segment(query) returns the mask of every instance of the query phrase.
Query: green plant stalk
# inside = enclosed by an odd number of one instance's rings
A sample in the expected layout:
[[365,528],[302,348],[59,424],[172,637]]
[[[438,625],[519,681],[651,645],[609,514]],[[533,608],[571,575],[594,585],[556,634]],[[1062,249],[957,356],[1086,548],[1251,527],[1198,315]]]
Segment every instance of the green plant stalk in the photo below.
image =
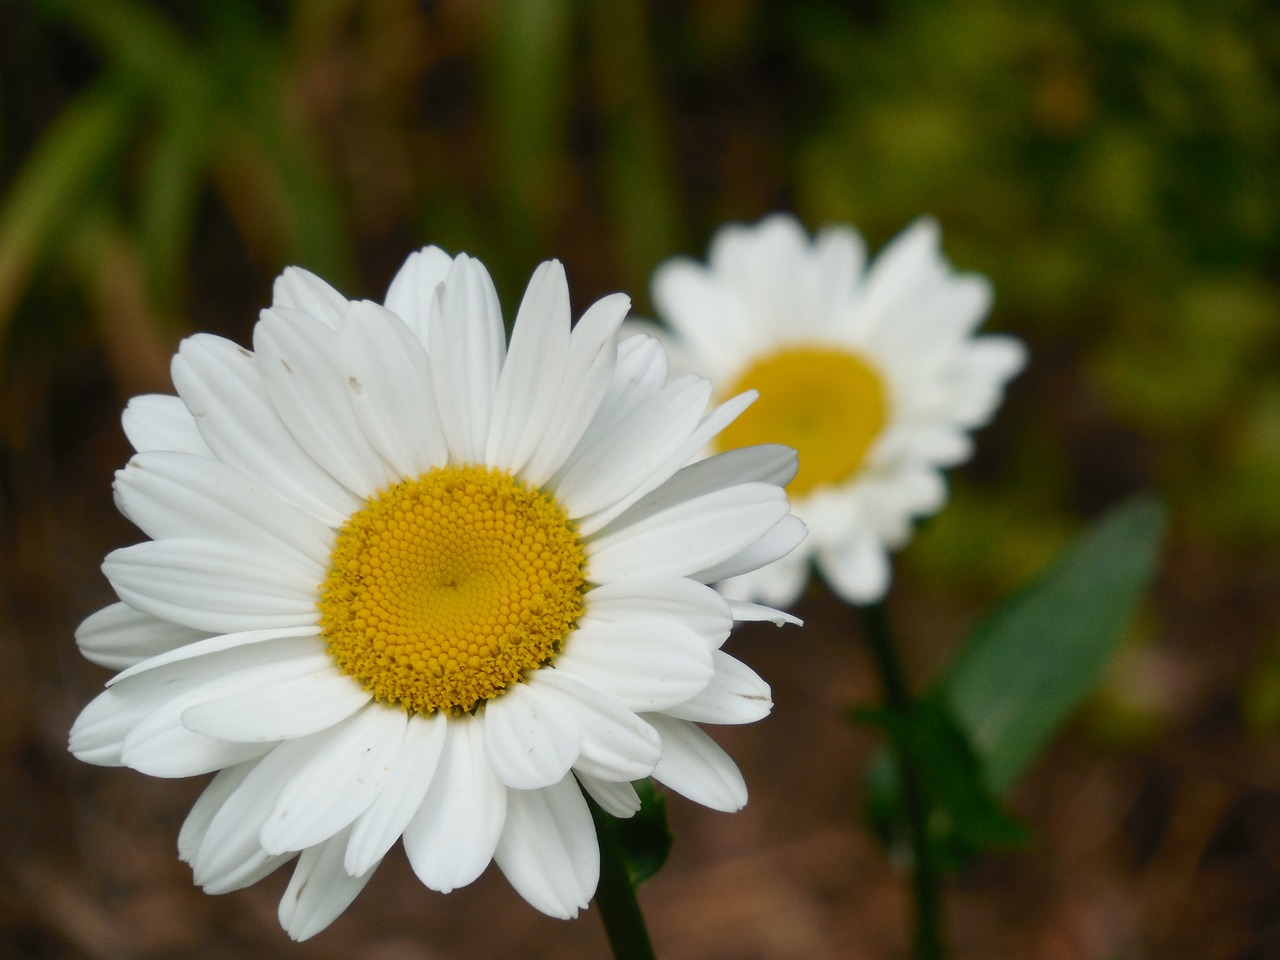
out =
[[656,960],[636,894],[636,888],[629,871],[625,855],[615,831],[614,819],[591,799],[587,797],[599,841],[601,864],[600,877],[594,899],[606,931],[615,960]]
[[914,942],[916,960],[939,960],[943,955],[939,924],[940,902],[940,877],[929,846],[928,825],[930,802],[922,773],[922,765],[910,733],[909,719],[916,707],[895,648],[886,610],[882,602],[862,607],[868,642],[884,689],[887,711],[901,721],[888,726],[892,749],[896,753],[902,778],[903,798],[911,848],[913,897],[915,909]]

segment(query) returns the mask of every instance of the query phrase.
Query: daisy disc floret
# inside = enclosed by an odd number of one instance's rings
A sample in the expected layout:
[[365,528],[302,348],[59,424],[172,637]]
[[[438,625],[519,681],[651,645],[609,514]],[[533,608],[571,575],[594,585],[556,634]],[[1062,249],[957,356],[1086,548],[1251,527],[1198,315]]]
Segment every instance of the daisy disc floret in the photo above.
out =
[[670,332],[647,328],[665,341],[677,367],[709,375],[721,397],[756,388],[762,398],[712,443],[713,451],[773,441],[793,445],[799,452],[800,470],[789,486],[796,512],[813,531],[803,547],[772,564],[719,584],[725,595],[787,606],[799,598],[813,562],[837,594],[852,603],[876,602],[886,592],[890,577],[889,553],[908,540],[914,519],[938,511],[947,496],[942,470],[969,458],[969,432],[992,418],[1006,383],[1025,363],[1024,347],[1010,336],[974,335],[992,303],[989,284],[979,275],[953,272],[941,254],[938,224],[926,218],[916,222],[887,246],[868,268],[861,236],[849,227],[827,228],[811,240],[793,217],[776,214],[753,226],[729,225],[714,235],[706,264],[679,257],[658,266],[651,295]]
[[179,852],[207,892],[246,887],[296,857],[279,920],[299,940],[322,930],[348,906],[398,839],[422,883],[443,893],[472,882],[493,860],[527,901],[550,915],[572,917],[595,893],[600,856],[585,793],[614,816],[631,816],[640,804],[631,781],[650,776],[708,807],[734,811],[746,801],[745,783],[733,762],[698,725],[759,720],[772,707],[767,683],[721,648],[735,620],[791,620],[771,608],[724,598],[707,584],[745,573],[792,550],[805,535],[782,491],[797,469],[794,450],[765,444],[699,460],[700,451],[751,404],[753,391],[710,407],[712,385],[697,376],[669,377],[665,352],[651,336],[616,339],[630,301],[617,294],[593,304],[571,329],[567,282],[558,262],[535,271],[507,340],[493,284],[480,262],[429,247],[410,257],[380,304],[347,300],[319,278],[293,267],[281,276],[254,332],[252,351],[211,335],[184,340],[172,367],[177,396],[138,396],[125,408],[124,429],[137,453],[116,477],[116,504],[151,539],[111,553],[103,569],[120,600],[86,619],[76,638],[89,660],[120,671],[75,722],[69,747],[81,759],[169,778],[217,772],[181,828]]

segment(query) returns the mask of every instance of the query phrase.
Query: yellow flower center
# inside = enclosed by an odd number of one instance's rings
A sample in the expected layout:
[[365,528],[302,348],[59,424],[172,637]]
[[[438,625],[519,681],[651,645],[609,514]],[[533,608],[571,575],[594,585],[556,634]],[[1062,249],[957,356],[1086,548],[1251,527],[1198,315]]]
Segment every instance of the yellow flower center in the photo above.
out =
[[329,652],[344,671],[361,681],[376,699],[425,715],[441,709],[454,716],[470,711],[552,658],[581,613],[585,577],[583,548],[562,507],[553,498],[496,469],[472,466],[436,468],[418,478],[400,482],[370,498],[339,530],[327,579],[320,588],[321,624]]
[[795,447],[799,454],[799,472],[788,488],[793,496],[803,495],[818,487],[844,481],[860,469],[871,446],[882,431],[888,419],[888,394],[882,375],[866,360],[854,352],[822,346],[793,346],[762,357],[745,369],[728,391],[731,396],[752,388],[759,391],[759,399],[719,435],[718,448],[724,450],[764,443],[784,443]]

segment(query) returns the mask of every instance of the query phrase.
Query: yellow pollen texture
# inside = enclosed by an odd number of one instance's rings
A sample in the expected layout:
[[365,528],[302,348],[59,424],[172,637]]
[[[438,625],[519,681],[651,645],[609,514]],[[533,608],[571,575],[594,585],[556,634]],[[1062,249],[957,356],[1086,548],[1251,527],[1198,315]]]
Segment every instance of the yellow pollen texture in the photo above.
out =
[[883,430],[888,418],[888,395],[882,376],[869,362],[854,352],[822,346],[791,346],[760,358],[745,369],[727,393],[732,396],[749,389],[759,390],[759,399],[720,435],[716,444],[722,450],[765,443],[784,443],[796,448],[799,455],[799,472],[788,488],[792,495],[804,495],[818,487],[842,482],[859,471],[871,446]]
[[329,574],[320,589],[321,626],[331,655],[343,670],[360,680],[376,699],[424,715],[440,709],[451,715],[466,713],[520,680],[522,672],[546,664],[581,614],[586,560],[574,528],[555,498],[535,490],[501,470],[471,466],[439,468],[381,491],[350,517],[337,536]]

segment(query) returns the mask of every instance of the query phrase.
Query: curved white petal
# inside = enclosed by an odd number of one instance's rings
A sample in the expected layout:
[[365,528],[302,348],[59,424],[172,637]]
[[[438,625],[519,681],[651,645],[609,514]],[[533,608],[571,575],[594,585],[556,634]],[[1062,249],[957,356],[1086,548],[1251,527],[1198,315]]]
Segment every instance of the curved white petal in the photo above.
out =
[[224,803],[246,778],[257,763],[251,761],[222,769],[211,781],[193,805],[182,825],[178,839],[179,858],[184,862],[190,863],[201,845],[213,819]]
[[638,621],[627,623],[583,626],[576,630],[555,660],[557,670],[570,674],[606,691],[628,708],[637,711],[660,711],[690,699],[704,689],[714,672],[710,649],[700,636],[677,623],[657,621]]
[[622,529],[611,531],[590,543],[589,570],[592,578],[600,583],[631,576],[686,576],[722,562],[748,547],[776,525],[789,511],[783,492],[776,485],[749,483],[688,500]]
[[745,664],[717,649],[713,652],[715,674],[704,690],[686,702],[673,706],[665,711],[668,715],[682,719],[705,723],[724,724],[743,724],[757,721],[768,715],[773,705],[769,685]]
[[603,810],[613,816],[625,819],[631,817],[641,809],[642,802],[632,783],[628,781],[611,781],[588,775],[580,771],[576,771],[576,775],[582,787]]
[[320,738],[311,737],[282,743],[257,762],[240,783],[222,803],[204,831],[204,835],[190,860],[195,882],[211,893],[222,893],[248,886],[288,859],[293,854],[270,854],[261,846],[258,836],[260,828],[273,808],[281,787],[307,760]]
[[747,800],[746,784],[731,758],[705,733],[693,723],[659,714],[645,717],[659,732],[662,739],[662,757],[652,775],[655,779],[688,798],[716,810],[732,812],[742,808]]
[[119,602],[105,607],[86,618],[76,630],[75,639],[83,655],[93,663],[109,668],[119,670],[208,637],[207,632],[172,623],[134,609],[125,603]]
[[360,875],[352,876],[343,867],[343,855],[350,832],[344,830],[326,842],[302,851],[278,908],[278,918],[283,929],[295,941],[306,940],[327,928],[355,899],[372,877],[373,868]]
[[347,306],[347,299],[320,277],[300,267],[290,266],[285,269],[273,284],[272,306],[295,310],[322,322],[326,326],[336,329]]
[[536,684],[516,683],[486,705],[484,713],[485,752],[491,767],[503,783],[516,790],[535,790],[561,782],[580,753],[582,737],[577,720],[573,713],[553,697],[543,695]]
[[411,254],[392,280],[384,301],[385,306],[400,317],[424,347],[428,346],[428,321],[432,303],[438,287],[447,278],[454,259],[438,247],[428,246]]
[[578,718],[582,735],[582,748],[574,767],[577,773],[607,781],[629,781],[648,776],[658,761],[660,754],[660,740],[654,728],[603,690],[562,670],[544,667],[536,674],[536,681],[540,686],[549,687]]
[[492,859],[506,818],[509,791],[492,771],[485,754],[482,716],[450,718],[444,745],[435,776],[423,802],[403,833],[406,852],[415,874],[429,888],[445,893],[474,881]]
[[562,919],[571,919],[587,906],[594,894],[599,877],[600,861],[599,850],[592,818],[578,785],[571,775],[555,784],[538,790],[515,790],[510,793],[506,824],[494,855],[495,861],[514,888],[532,905],[544,913]]
[[253,333],[258,364],[275,410],[292,435],[315,462],[361,499],[383,489],[398,477],[366,437],[351,401],[343,368],[339,334],[294,311],[274,307],[264,312]]
[[[345,829],[373,803],[385,784],[398,759],[405,735],[407,715],[400,709],[374,703],[330,731],[301,768],[296,771],[283,786],[272,811],[261,828],[258,840],[269,853],[280,853],[307,848],[322,843]],[[344,836],[341,849],[336,854],[340,866],[348,839]]]
[[267,677],[220,697],[191,706],[182,713],[182,725],[195,732],[229,741],[248,743],[292,739],[325,730],[349,717],[370,701],[370,695],[356,680],[340,670],[325,653],[307,662],[307,668],[286,677]]
[[340,334],[341,363],[349,399],[359,424],[370,444],[400,477],[414,477],[448,462],[448,451],[436,406],[428,355],[406,324],[390,311],[364,300],[351,303]]
[[613,294],[594,303],[581,317],[571,333],[565,371],[555,402],[555,415],[545,427],[540,441],[520,472],[531,485],[540,487],[563,466],[596,419],[616,368],[619,351],[615,338],[616,331],[630,306],[630,299],[621,294]]
[[483,462],[513,473],[520,471],[534,454],[545,432],[560,412],[556,403],[565,376],[568,359],[571,323],[568,283],[560,261],[551,260],[541,264],[532,275],[516,316],[507,355],[498,380]]
[[337,528],[359,504],[359,500],[310,457],[276,412],[253,353],[228,340],[208,335],[196,335],[183,341],[172,364],[172,377],[179,394],[194,418],[202,436],[217,457],[269,486],[284,498]]
[[760,569],[792,553],[806,538],[809,529],[795,514],[788,514],[764,534],[737,553],[709,567],[703,568],[690,574],[695,579],[709,583],[714,583]]
[[165,620],[213,633],[310,625],[318,622],[315,580],[306,564],[290,563],[288,555],[267,555],[232,544],[202,539],[172,539],[146,542],[112,551],[103,562],[103,571],[122,600],[134,608]]
[[372,869],[401,836],[409,822],[417,812],[433,780],[445,741],[448,719],[442,711],[428,717],[416,714],[408,718],[402,748],[382,790],[371,804],[354,822],[343,865],[350,875],[359,876]]
[[577,450],[552,482],[557,497],[572,518],[582,517],[616,504],[641,485],[678,450],[682,449],[701,418],[710,394],[710,382],[689,376],[673,382],[617,425],[616,429],[585,449]]
[[159,451],[137,454],[115,477],[116,502],[122,513],[152,539],[199,537],[224,540],[275,554],[291,549],[294,563],[305,568],[316,581],[322,580],[329,561],[333,537],[331,530],[312,515],[284,501],[223,462],[183,453]]
[[488,273],[481,263],[461,253],[454,261],[444,284],[437,288],[430,312],[429,327],[431,370],[443,431],[452,457],[458,463],[473,463],[482,461],[499,376],[506,350],[506,337],[496,292]]
[[817,555],[818,566],[824,578],[841,598],[852,604],[867,604],[880,599],[887,592],[890,579],[890,565],[885,548],[873,535],[856,537],[837,547],[823,548]]
[[213,457],[212,451],[201,435],[189,410],[179,397],[170,395],[150,394],[135,396],[129,400],[122,415],[122,425],[126,437],[135,451],[166,450],[184,452],[203,457]]
[[698,634],[711,649],[718,648],[728,636],[732,625],[729,603],[713,589],[699,582],[681,577],[632,577],[600,585],[588,592],[585,598],[583,624],[610,623],[616,624],[647,620],[671,621]]

